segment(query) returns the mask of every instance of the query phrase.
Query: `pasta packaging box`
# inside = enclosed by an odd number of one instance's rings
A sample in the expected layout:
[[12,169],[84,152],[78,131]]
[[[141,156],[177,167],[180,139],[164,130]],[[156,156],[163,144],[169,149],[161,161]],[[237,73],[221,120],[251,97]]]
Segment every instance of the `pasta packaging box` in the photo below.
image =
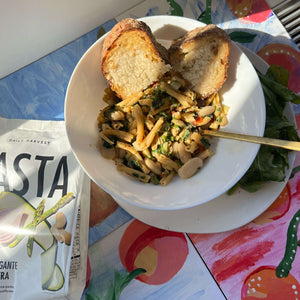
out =
[[65,131],[64,121],[15,120],[0,118],[0,294],[2,299],[80,299],[85,287],[88,239],[88,223],[90,204],[90,181],[78,164],[71,150]]

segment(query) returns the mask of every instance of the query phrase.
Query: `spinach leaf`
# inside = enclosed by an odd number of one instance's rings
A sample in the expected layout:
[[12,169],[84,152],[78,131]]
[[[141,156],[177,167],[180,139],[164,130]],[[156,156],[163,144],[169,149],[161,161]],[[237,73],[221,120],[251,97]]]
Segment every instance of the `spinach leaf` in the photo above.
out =
[[300,97],[299,95],[295,93],[287,87],[280,83],[279,83],[273,79],[266,75],[262,75],[261,73],[258,73],[260,79],[262,84],[273,90],[273,92],[277,94],[281,99],[282,100],[286,102],[291,102],[296,104],[300,104]]
[[[300,97],[286,87],[287,82],[286,78],[288,78],[287,71],[281,67],[270,66],[266,75],[263,75],[258,72],[263,89],[266,105],[266,123],[264,135],[266,137],[296,141],[300,140],[293,123],[288,120],[283,114],[284,108],[287,102],[300,103]],[[285,180],[285,172],[289,165],[288,155],[289,151],[285,149],[262,145],[254,161],[249,169],[236,185],[229,190],[228,195],[233,194],[235,190],[239,187],[249,192],[256,192],[261,186],[265,182],[271,181],[280,182]]]

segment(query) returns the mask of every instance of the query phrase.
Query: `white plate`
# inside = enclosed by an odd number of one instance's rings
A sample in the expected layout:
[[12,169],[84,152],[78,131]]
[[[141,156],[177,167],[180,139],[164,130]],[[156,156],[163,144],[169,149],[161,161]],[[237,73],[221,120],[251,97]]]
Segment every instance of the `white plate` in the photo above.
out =
[[[260,190],[255,193],[249,193],[239,188],[232,196],[224,194],[211,201],[195,207],[178,211],[158,211],[140,208],[123,203],[120,205],[130,214],[143,222],[153,226],[168,230],[192,233],[216,233],[231,230],[242,226],[248,223],[257,217],[267,209],[277,198],[285,186],[291,173],[296,154],[294,151],[289,154],[289,163],[290,167],[286,172],[286,180],[283,182],[271,182],[264,184]],[[265,61],[252,52],[242,46],[243,50],[256,68],[264,74],[268,67]],[[288,119],[292,121],[296,124],[293,111],[291,105],[287,105],[285,113]]]
[[[197,174],[187,180],[182,180],[178,176],[166,187],[144,184],[128,178],[116,170],[113,162],[103,158],[96,147],[96,143],[98,135],[97,120],[99,109],[105,106],[102,99],[106,82],[102,76],[100,66],[100,56],[104,37],[101,37],[83,56],[76,67],[71,78],[67,91],[65,109],[65,119],[67,132],[70,143],[76,157],[83,168],[92,180],[113,196],[119,204],[135,205],[141,208],[161,210],[167,210],[184,209],[202,204],[221,195],[234,185],[244,174],[253,161],[259,149],[259,145],[224,139],[214,138],[212,146],[215,153]],[[265,123],[265,107],[262,89],[256,73],[252,65],[244,53],[233,43],[230,54],[230,65],[226,82],[220,92],[224,104],[229,106],[228,125],[222,130],[261,136],[263,135]],[[140,19],[148,24],[158,39],[170,40],[183,33],[183,29],[187,31],[205,24],[184,17],[164,16],[154,16]]]

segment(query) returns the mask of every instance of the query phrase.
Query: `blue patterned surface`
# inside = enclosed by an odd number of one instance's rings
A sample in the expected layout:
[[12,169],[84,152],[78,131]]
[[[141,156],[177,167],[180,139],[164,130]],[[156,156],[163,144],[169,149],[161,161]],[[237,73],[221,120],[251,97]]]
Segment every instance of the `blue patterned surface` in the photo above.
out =
[[[64,101],[66,89],[71,75],[76,65],[81,57],[90,46],[96,41],[99,28],[97,28],[52,53],[8,76],[0,80],[0,116],[8,118],[33,119],[48,120],[64,120]],[[112,19],[101,26],[108,32],[116,22]]]

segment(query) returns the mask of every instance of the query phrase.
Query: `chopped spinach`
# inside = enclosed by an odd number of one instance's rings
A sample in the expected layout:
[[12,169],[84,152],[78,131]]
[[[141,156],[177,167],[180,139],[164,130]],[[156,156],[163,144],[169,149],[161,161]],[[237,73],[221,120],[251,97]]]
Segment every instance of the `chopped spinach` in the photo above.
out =
[[187,139],[191,132],[189,130],[185,130],[184,134],[182,138],[183,142],[184,141]]
[[156,109],[160,107],[164,104],[164,98],[168,97],[168,94],[164,91],[158,86],[153,90],[152,96],[151,94],[150,97],[152,100],[152,106],[155,110]]
[[207,138],[203,137],[202,136],[201,141],[202,145],[207,149],[210,147],[210,143]]
[[140,166],[139,162],[133,159],[126,159],[128,160],[124,160],[124,164],[130,168],[140,171],[142,171],[142,170]]
[[116,109],[115,110],[115,105],[111,105],[113,106],[109,107],[109,109],[106,109],[103,113],[105,118],[110,119],[111,119],[111,115]]
[[102,143],[103,147],[104,147],[109,149],[115,147],[116,144],[118,140],[119,139],[115,136],[110,136],[109,139],[113,142],[115,143],[112,144],[108,142],[103,139],[102,138],[103,145]]
[[172,141],[170,142],[174,141],[174,136],[170,133],[172,132],[167,131],[169,132],[165,132],[162,136],[161,139],[162,137],[163,142],[168,142]]
[[156,184],[154,185],[158,185],[160,182],[159,178],[158,177],[158,176],[153,173],[152,172],[150,179],[151,183]]
[[162,154],[168,156],[170,155],[170,147],[168,142],[164,142],[164,143],[158,145],[156,150],[152,150],[152,152],[159,154]]

